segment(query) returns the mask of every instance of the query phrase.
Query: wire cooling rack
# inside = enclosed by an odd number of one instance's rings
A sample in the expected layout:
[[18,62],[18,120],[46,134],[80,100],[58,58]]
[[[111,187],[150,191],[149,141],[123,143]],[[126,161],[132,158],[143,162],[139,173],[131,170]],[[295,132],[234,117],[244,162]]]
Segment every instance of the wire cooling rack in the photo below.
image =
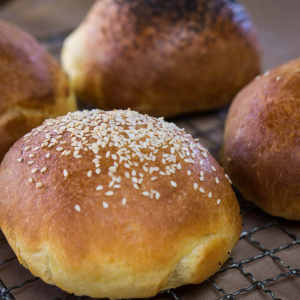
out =
[[[243,200],[241,195],[236,191],[237,197],[240,203],[243,216],[250,213],[255,216],[259,215],[262,224],[243,231],[240,237],[240,243],[245,242],[244,249],[254,247],[258,253],[242,259],[236,259],[235,256],[239,256],[239,250],[234,251],[228,260],[216,274],[205,282],[197,286],[193,286],[193,289],[197,288],[200,291],[205,288],[214,290],[214,296],[210,297],[200,295],[196,297],[197,300],[230,299],[274,299],[278,300],[290,299],[283,296],[285,292],[280,291],[281,298],[277,298],[278,288],[276,291],[276,286],[284,277],[291,282],[290,288],[296,287],[295,294],[300,284],[300,270],[294,266],[300,262],[300,248],[296,248],[300,243],[299,237],[290,231],[288,222],[278,218],[273,218],[266,214],[253,204]],[[218,154],[221,144],[224,126],[227,110],[223,109],[209,113],[199,115],[190,115],[170,120],[175,123],[180,127],[183,127],[203,144],[215,158],[218,158]],[[11,286],[5,286],[5,278],[2,278],[1,270],[5,265],[8,269],[11,263],[17,258],[13,256],[11,257],[0,257],[0,292],[1,300],[19,300],[23,289],[25,294],[29,289],[35,289],[35,285],[41,279],[37,278],[22,281],[18,284]],[[289,239],[289,241],[271,248],[255,237],[260,233],[267,237],[267,231],[272,228],[279,232]],[[48,37],[41,38],[40,40],[53,55],[57,57],[60,50],[62,41],[68,33],[68,31]],[[266,268],[265,261],[266,258],[271,258],[271,263],[280,267],[278,272],[273,276],[267,276],[263,277],[252,273],[247,269],[256,263],[256,268],[261,270]],[[185,291],[192,286],[184,288],[174,289],[161,292],[156,298],[170,298],[174,300],[185,300],[191,298],[186,296]],[[223,282],[220,278],[227,278],[232,270],[237,270],[236,280],[245,279],[243,286],[233,291],[231,286]],[[57,299],[48,292],[42,296],[41,300],[82,300],[90,298],[66,294]],[[292,266],[285,263],[286,255],[285,251],[294,247],[298,252]],[[3,236],[0,240],[0,251],[6,242]],[[260,296],[256,293],[254,298],[247,298],[255,292],[260,291]],[[13,294],[18,289],[18,297],[14,298]],[[297,231],[299,230],[300,224],[296,224]],[[286,239],[281,237],[280,241],[286,241]],[[299,292],[297,299],[300,299],[300,289]],[[297,281],[293,281],[292,278],[297,278]],[[281,258],[283,255],[285,259]]]

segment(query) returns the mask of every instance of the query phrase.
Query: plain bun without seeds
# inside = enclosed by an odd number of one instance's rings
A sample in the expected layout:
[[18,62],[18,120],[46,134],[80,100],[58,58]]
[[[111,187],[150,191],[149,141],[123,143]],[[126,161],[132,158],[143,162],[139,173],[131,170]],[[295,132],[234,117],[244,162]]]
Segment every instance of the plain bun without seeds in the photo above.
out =
[[62,52],[62,66],[70,77],[74,90],[79,98],[101,109],[125,109],[129,107],[142,113],[146,113],[152,116],[163,116],[168,117],[191,112],[211,110],[229,104],[238,91],[260,73],[260,64],[261,56],[256,33],[246,9],[238,1],[227,0],[98,0],[94,5],[80,26],[66,39]]
[[68,78],[59,65],[38,43],[32,36],[20,29],[6,22],[0,21],[0,162],[9,149],[15,142],[32,129],[40,125],[48,118],[54,118],[60,115],[63,115],[71,111],[75,111],[77,106],[73,91],[70,88]]
[[221,158],[225,171],[229,173],[230,178],[246,199],[253,202],[269,214],[295,220],[300,220],[300,100],[300,58],[280,66],[258,77],[238,94],[229,111],[226,122],[224,140]]
[[17,255],[20,262],[36,276],[71,293],[110,299],[148,297],[153,296],[162,290],[192,283],[199,283],[215,273],[228,258],[241,233],[241,219],[239,206],[228,179],[219,165],[203,146],[183,130],[171,123],[129,110],[106,111],[95,110],[71,113],[61,118],[49,120],[17,142],[7,154],[0,168],[0,226],[8,241]]

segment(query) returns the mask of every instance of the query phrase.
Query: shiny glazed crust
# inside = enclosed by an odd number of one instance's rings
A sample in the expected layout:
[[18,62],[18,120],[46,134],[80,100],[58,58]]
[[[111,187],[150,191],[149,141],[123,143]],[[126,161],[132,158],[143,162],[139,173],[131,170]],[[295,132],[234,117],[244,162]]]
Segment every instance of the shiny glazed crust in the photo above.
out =
[[195,111],[201,111],[213,109],[229,103],[238,91],[260,72],[260,54],[255,33],[250,19],[245,10],[238,2],[226,0],[166,0],[162,1],[152,0],[148,1],[138,0],[101,0],[96,3],[78,29],[66,40],[62,53],[63,67],[70,77],[75,91],[80,98],[103,109],[125,109],[129,107],[140,112],[155,116],[163,116],[167,117]]
[[78,295],[113,299],[147,297],[153,296],[161,290],[191,283],[200,283],[216,272],[228,258],[241,233],[241,219],[239,206],[229,182],[220,166],[197,141],[173,124],[128,110],[109,112],[96,110],[75,113],[53,120],[46,121],[43,126],[33,131],[15,144],[5,157],[0,169],[0,227],[23,265],[46,282]]
[[5,22],[0,21],[0,162],[5,154],[14,143],[26,133],[37,126],[41,125],[44,121],[47,118],[65,114],[69,111],[76,111],[76,104],[74,96],[70,89],[67,77],[63,72],[58,64],[52,58],[31,36],[12,25]]
[[288,219],[300,220],[300,126],[300,58],[279,67],[260,76],[239,93],[231,107],[227,118],[222,155],[222,162],[225,170],[229,175],[235,185],[242,193],[245,198],[253,202],[270,214]]

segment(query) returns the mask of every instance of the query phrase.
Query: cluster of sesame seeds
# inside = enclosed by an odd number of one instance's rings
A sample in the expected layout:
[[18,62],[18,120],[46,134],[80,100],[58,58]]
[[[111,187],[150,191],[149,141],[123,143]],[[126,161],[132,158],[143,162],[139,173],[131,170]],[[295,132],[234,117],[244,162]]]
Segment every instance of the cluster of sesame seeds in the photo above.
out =
[[[169,183],[171,188],[178,189],[178,184],[171,176],[177,172],[182,172],[183,164],[204,166],[203,159],[207,159],[208,151],[189,135],[172,123],[167,123],[162,118],[156,119],[130,110],[124,111],[112,111],[106,112],[98,110],[91,111],[75,112],[54,120],[48,120],[41,126],[25,136],[23,141],[30,142],[32,136],[44,135],[42,143],[34,148],[26,146],[23,153],[28,154],[27,165],[34,165],[36,161],[36,154],[43,149],[47,151],[45,158],[49,159],[53,151],[62,156],[68,156],[78,159],[92,152],[94,168],[87,170],[85,175],[89,178],[96,176],[101,176],[101,166],[103,161],[112,163],[105,172],[111,180],[107,187],[100,185],[95,186],[95,191],[100,193],[108,199],[102,202],[104,209],[109,208],[109,197],[114,196],[117,189],[121,189],[124,180],[131,182],[133,188],[140,192],[142,196],[157,200],[161,199],[161,193],[153,189],[148,182],[147,189],[143,184],[145,176],[149,176],[150,183],[166,176],[170,177]],[[198,182],[194,182],[191,170],[187,170],[187,177],[191,177],[190,181],[193,188],[201,193],[206,193],[201,185],[205,180],[204,167],[198,178]],[[51,166],[44,166],[40,169],[36,168],[31,169],[32,174],[47,172]],[[62,174],[67,181],[72,175],[71,170],[63,169]],[[125,197],[119,200],[123,206],[128,203]],[[44,186],[42,182],[37,182],[36,189]],[[219,177],[213,176],[215,183],[219,184]],[[211,173],[216,172],[216,168],[210,165]],[[214,196],[210,190],[207,194],[209,199]],[[80,206],[76,205],[74,210],[81,212]],[[20,157],[17,162],[25,162],[24,157]],[[196,154],[200,154],[204,158],[199,160],[199,155],[196,160]],[[31,177],[28,182],[32,183],[36,180]],[[125,168],[125,172],[120,171],[121,167]],[[221,200],[217,199],[218,206]],[[140,171],[136,171],[137,166]]]
[[[271,73],[271,71],[269,70],[264,73],[264,74],[256,76],[255,79],[256,80],[258,80],[263,77],[268,77]],[[283,78],[280,76],[276,76],[275,80],[278,81],[279,81]]]

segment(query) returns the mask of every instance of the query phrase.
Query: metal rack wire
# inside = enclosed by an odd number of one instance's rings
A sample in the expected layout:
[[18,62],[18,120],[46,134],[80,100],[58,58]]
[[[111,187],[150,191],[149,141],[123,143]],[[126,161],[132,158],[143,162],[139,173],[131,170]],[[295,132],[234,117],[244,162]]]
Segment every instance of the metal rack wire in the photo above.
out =
[[[256,289],[259,289],[268,296],[269,299],[280,300],[281,298],[276,298],[276,292],[267,286],[272,282],[276,282],[282,278],[286,278],[298,277],[297,285],[300,285],[300,269],[294,268],[283,261],[279,256],[282,251],[300,244],[300,238],[292,233],[283,225],[281,219],[273,218],[263,212],[253,204],[244,201],[241,195],[236,191],[237,196],[240,202],[243,213],[251,211],[261,215],[264,221],[264,225],[258,226],[246,231],[241,232],[240,240],[245,240],[248,244],[253,246],[262,253],[237,262],[232,256],[216,274],[227,274],[234,269],[239,271],[240,276],[245,277],[249,283],[242,288],[230,293],[226,291],[229,287],[217,283],[214,276],[206,281],[219,295],[219,300],[232,299],[243,299],[243,295],[249,294]],[[226,109],[207,114],[197,115],[192,115],[174,119],[172,121],[183,127],[195,137],[199,138],[202,144],[208,148],[213,155],[217,158],[219,149],[221,144],[221,140],[226,114]],[[247,266],[254,262],[260,262],[267,257],[271,258],[274,264],[279,264],[286,272],[279,272],[276,276],[267,278],[258,281],[252,273],[246,271]],[[255,233],[266,230],[271,227],[275,227],[293,240],[272,249],[268,249],[260,242],[253,237]],[[34,282],[41,280],[38,278],[34,278],[13,286],[5,287],[5,278],[1,278],[1,266],[8,265],[17,258],[14,256],[8,258],[4,257],[0,257],[0,294],[1,300],[19,300],[13,296],[14,291],[28,285],[34,288]],[[51,45],[52,42],[56,43],[61,43],[66,34],[63,33],[56,36],[52,36],[48,38],[42,38],[41,41],[46,45]],[[170,297],[174,300],[185,300],[178,292],[178,289],[162,291],[159,295]],[[47,294],[42,300],[70,300],[75,299],[79,300],[84,298],[67,294],[62,298],[54,298]],[[4,236],[0,240],[0,246],[6,242]],[[206,120],[206,125],[200,124],[202,120]],[[215,124],[212,126],[207,126],[207,124]],[[205,299],[201,297],[199,300]]]

